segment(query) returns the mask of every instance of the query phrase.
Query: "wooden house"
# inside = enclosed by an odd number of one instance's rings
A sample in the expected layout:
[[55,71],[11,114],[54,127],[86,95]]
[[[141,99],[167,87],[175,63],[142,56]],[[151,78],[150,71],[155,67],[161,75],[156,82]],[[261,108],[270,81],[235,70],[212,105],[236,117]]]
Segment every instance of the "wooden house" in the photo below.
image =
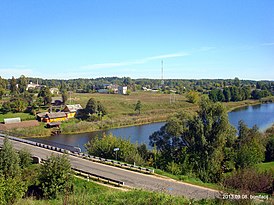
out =
[[78,110],[82,110],[83,109],[81,105],[79,104],[75,104],[73,105],[66,105],[63,111],[66,113],[67,117],[67,118],[71,118],[75,117],[76,113],[77,115]]
[[67,116],[65,112],[53,112],[51,113],[47,113],[43,119],[43,121],[48,123],[51,122],[55,122],[67,120]]
[[63,104],[63,100],[62,97],[52,97],[52,99],[51,104],[56,106],[61,105]]

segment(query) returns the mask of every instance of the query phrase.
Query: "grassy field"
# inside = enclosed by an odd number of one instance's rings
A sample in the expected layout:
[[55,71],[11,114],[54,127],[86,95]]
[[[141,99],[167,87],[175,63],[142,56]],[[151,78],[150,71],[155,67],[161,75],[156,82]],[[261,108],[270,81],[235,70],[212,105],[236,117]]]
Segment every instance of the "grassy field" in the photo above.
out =
[[0,114],[0,122],[3,122],[5,118],[11,118],[20,117],[22,121],[23,120],[34,120],[35,118],[35,116],[28,113],[7,113],[5,114]]
[[261,171],[269,171],[270,170],[274,175],[274,160],[273,162],[261,163],[256,165],[257,168]]
[[[109,114],[109,117],[112,118],[122,117],[126,115],[135,115],[136,113],[134,110],[136,104],[139,99],[142,104],[141,115],[170,114],[182,109],[189,109],[191,110],[196,108],[196,106],[192,104],[187,102],[185,96],[181,95],[175,95],[165,94],[145,92],[134,92],[129,95],[105,94],[93,93],[95,94],[84,94],[74,93],[72,96],[72,103],[78,103],[85,107],[86,103],[91,97],[95,99],[100,101],[106,108]],[[174,97],[172,96],[176,96],[175,97],[175,102],[173,101]]]

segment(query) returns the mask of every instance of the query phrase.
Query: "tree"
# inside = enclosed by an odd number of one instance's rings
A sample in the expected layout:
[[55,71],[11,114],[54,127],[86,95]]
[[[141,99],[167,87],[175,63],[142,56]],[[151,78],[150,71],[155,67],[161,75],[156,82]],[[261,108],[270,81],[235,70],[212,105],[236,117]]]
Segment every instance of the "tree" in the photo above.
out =
[[231,99],[231,93],[229,88],[227,87],[226,86],[223,90],[224,97],[226,102],[229,102]]
[[27,85],[27,80],[24,75],[21,75],[19,79],[18,80],[18,88],[20,93],[24,93],[26,91]]
[[118,160],[124,161],[130,163],[134,163],[134,162],[139,165],[143,164],[143,160],[138,151],[137,145],[136,144],[132,144],[129,139],[123,139],[119,137],[116,137],[111,134],[109,135],[103,136],[102,138],[96,137],[94,138],[89,142],[85,145],[88,151],[88,153],[92,155],[110,159],[116,159],[116,152],[114,152],[114,148],[119,148]]
[[24,148],[18,152],[19,157],[20,161],[19,159],[19,164],[22,169],[29,167],[32,163],[32,159],[31,154],[26,148]]
[[62,93],[62,96],[63,104],[67,104],[66,103],[68,99],[68,94],[66,90],[65,89]]
[[26,99],[18,98],[14,98],[13,100],[12,98],[11,105],[11,110],[14,112],[21,112],[25,111],[28,105],[28,103],[24,100]]
[[19,157],[8,138],[5,138],[4,140],[2,149],[0,151],[0,171],[6,179],[7,178],[9,177],[14,178],[20,175],[21,173],[20,167],[19,164]]
[[47,105],[51,103],[52,99],[50,91],[48,87],[42,87],[39,93],[38,94],[38,98],[41,97],[43,98],[44,104],[45,105]]
[[240,85],[240,81],[238,77],[235,77],[234,80],[234,85],[237,87],[241,86]]
[[97,102],[94,98],[90,98],[87,103],[85,108],[85,112],[88,114],[92,114],[97,113],[98,109],[97,111],[98,107],[97,106]]
[[265,148],[263,144],[263,137],[256,126],[250,129],[241,120],[239,123],[239,135],[236,144],[236,163],[237,167],[243,168],[250,167],[254,165],[263,161],[265,157]]
[[[203,97],[200,103],[200,109],[195,117],[191,117],[185,114],[180,114],[171,120],[158,131],[154,133],[150,136],[150,142],[151,146],[156,145],[158,150],[161,152],[161,156],[165,159],[163,163],[166,164],[169,162],[173,161],[177,163],[185,163],[187,159],[188,168],[194,172],[204,181],[208,181],[215,182],[220,180],[224,169],[223,165],[228,161],[232,160],[229,154],[227,154],[226,150],[231,149],[235,139],[235,129],[228,123],[228,116],[225,107],[219,103],[212,103],[208,98]],[[184,152],[182,148],[187,148]]]
[[135,106],[135,111],[138,111],[138,114],[140,114],[142,106],[141,102],[142,101],[138,100]]
[[97,113],[100,118],[106,115],[107,113],[106,109],[100,101],[97,101]]
[[53,199],[57,197],[59,193],[62,193],[68,189],[70,185],[72,177],[71,174],[71,166],[68,157],[65,155],[51,155],[45,162],[42,166],[41,168],[41,172],[39,178],[40,184],[41,182],[41,187],[43,194],[44,197]]
[[195,104],[199,102],[200,96],[199,98],[199,93],[196,91],[192,90],[190,91],[189,91],[186,97],[187,97],[188,101],[188,102],[193,103]]
[[13,75],[10,83],[10,90],[12,94],[16,94],[18,91],[17,83],[15,77],[14,79]]
[[0,99],[2,99],[2,97],[3,97],[5,93],[5,89],[1,87],[0,88]]
[[265,160],[268,162],[274,161],[274,136],[273,134],[269,136],[267,141],[266,148],[265,156]]

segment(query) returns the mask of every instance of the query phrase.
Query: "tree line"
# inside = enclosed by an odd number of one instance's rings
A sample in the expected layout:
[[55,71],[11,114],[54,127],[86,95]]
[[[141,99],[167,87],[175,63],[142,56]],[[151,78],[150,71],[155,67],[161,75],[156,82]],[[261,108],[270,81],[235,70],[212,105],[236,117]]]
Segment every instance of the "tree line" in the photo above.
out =
[[214,102],[228,102],[232,101],[233,102],[245,100],[250,99],[260,99],[264,97],[270,96],[272,94],[266,89],[267,90],[263,90],[255,89],[251,91],[251,90],[250,86],[246,86],[242,87],[230,86],[232,87],[226,87],[222,89],[214,89],[209,92],[209,98]]
[[73,190],[72,185],[72,176],[70,163],[66,155],[52,155],[41,165],[32,165],[33,160],[30,153],[27,149],[23,149],[18,152],[16,152],[8,138],[4,138],[3,146],[0,151],[0,205],[13,204],[20,199],[24,197],[31,196],[41,200],[41,198],[48,199],[53,199],[66,192],[70,192]]

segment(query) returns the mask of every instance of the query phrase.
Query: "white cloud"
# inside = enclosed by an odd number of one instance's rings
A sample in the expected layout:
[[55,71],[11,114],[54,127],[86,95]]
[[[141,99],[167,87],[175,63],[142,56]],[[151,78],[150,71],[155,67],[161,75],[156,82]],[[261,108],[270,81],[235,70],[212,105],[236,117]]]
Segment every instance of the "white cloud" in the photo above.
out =
[[139,59],[131,61],[117,62],[111,63],[93,64],[80,67],[83,69],[90,69],[88,70],[94,69],[98,69],[111,68],[118,67],[127,66],[131,65],[144,64],[150,61],[161,59],[176,58],[185,56],[190,55],[187,53],[182,52],[178,53],[166,54],[162,55],[154,56],[141,59]]
[[29,76],[33,73],[31,69],[27,69],[13,68],[0,68],[0,76],[4,77],[5,78],[11,78],[13,76],[17,78],[21,76],[22,75]]

